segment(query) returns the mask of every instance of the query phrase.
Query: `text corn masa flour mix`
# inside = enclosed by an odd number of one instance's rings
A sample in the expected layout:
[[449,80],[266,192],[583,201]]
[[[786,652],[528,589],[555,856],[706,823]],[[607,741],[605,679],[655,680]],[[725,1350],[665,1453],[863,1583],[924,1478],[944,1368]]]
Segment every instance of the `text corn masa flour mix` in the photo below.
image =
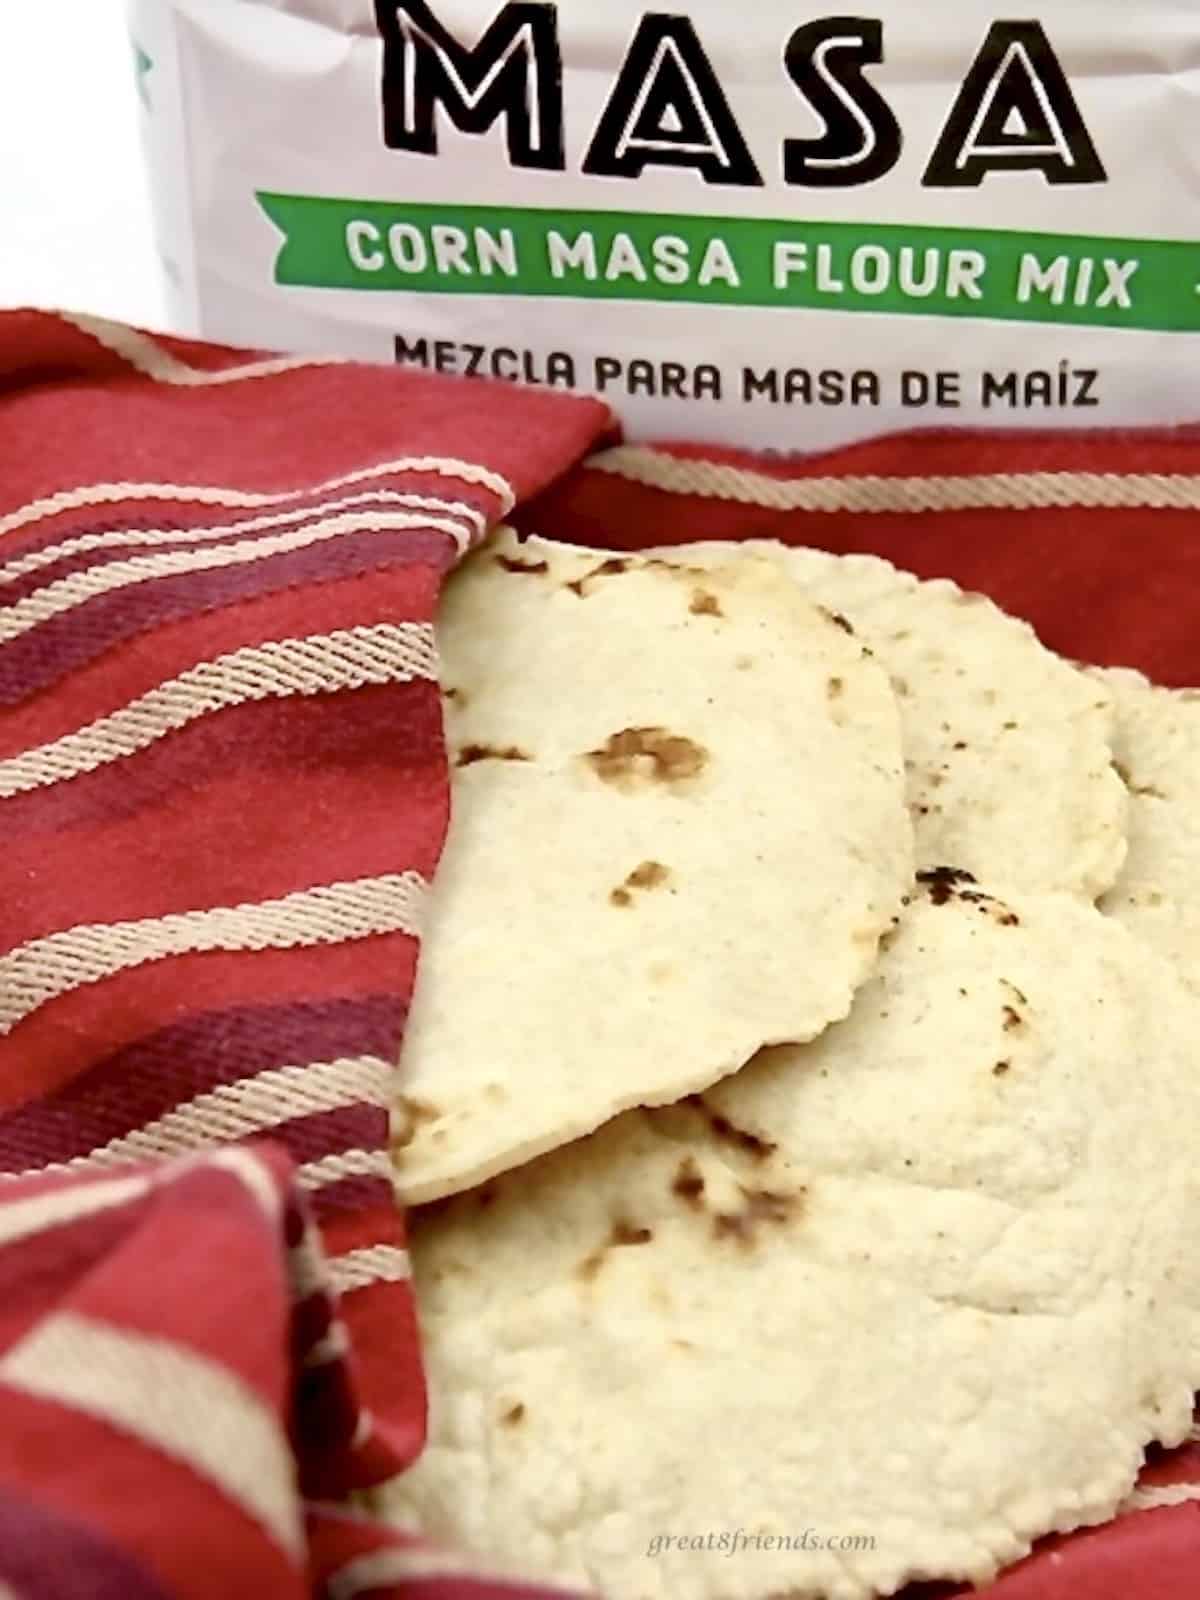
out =
[[695,0],[659,10],[631,0],[134,0],[131,26],[165,261],[181,328],[232,343],[349,355],[602,393],[632,434],[783,448],[837,443],[904,425],[1089,425],[1176,422],[1200,412],[1200,17],[1192,0],[1069,0],[1012,7],[999,0],[888,0],[838,13],[796,0]]

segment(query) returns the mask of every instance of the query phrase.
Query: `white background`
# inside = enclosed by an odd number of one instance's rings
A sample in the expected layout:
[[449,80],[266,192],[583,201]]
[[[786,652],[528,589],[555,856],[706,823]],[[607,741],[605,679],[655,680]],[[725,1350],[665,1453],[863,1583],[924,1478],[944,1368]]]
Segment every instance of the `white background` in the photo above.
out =
[[139,105],[123,0],[0,0],[0,307],[32,305],[89,311],[153,328],[165,327],[165,303],[153,238],[140,142]]

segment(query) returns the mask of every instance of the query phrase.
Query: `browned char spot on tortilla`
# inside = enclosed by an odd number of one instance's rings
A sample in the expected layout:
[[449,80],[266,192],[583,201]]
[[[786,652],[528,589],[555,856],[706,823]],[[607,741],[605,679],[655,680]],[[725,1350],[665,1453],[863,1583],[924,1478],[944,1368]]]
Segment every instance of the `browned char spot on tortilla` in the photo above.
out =
[[609,558],[578,579],[569,582],[564,586],[581,598],[587,598],[591,592],[589,586],[598,578],[620,575],[629,569],[631,562],[625,558]]
[[754,1189],[739,1185],[743,1203],[740,1211],[718,1213],[713,1220],[713,1236],[717,1239],[732,1239],[745,1247],[752,1247],[760,1227],[766,1223],[780,1225],[794,1219],[802,1209],[805,1196],[803,1188],[791,1193],[761,1189]]
[[693,591],[688,609],[692,615],[722,617],[724,616],[720,603],[716,595],[702,588],[698,588]]
[[777,1145],[731,1123],[728,1118],[712,1109],[702,1096],[688,1096],[683,1102],[695,1108],[703,1114],[716,1138],[720,1141],[730,1145],[759,1161],[767,1160],[777,1149]]
[[704,568],[680,562],[671,561],[656,557],[646,559],[645,566],[649,569],[676,575],[694,577],[708,577],[709,573]]
[[534,758],[528,753],[515,746],[503,747],[480,744],[469,744],[461,749],[457,755],[456,766],[462,768],[482,762],[494,760],[514,762],[529,762]]
[[522,1402],[517,1402],[508,1408],[504,1413],[501,1419],[502,1423],[507,1426],[516,1426],[522,1422],[526,1414],[526,1405]]
[[544,560],[525,559],[499,554],[495,558],[497,564],[505,570],[511,573],[519,573],[533,575],[543,575],[549,572],[549,563]]
[[630,888],[647,889],[659,887],[666,883],[670,877],[669,869],[656,861],[645,861],[630,873],[626,881]]
[[646,1245],[652,1241],[653,1233],[651,1229],[634,1225],[621,1217],[613,1221],[609,1237],[585,1257],[576,1269],[577,1276],[585,1283],[593,1281],[602,1269],[608,1254],[613,1249]]
[[661,727],[626,728],[611,735],[602,747],[585,753],[584,758],[601,780],[620,788],[628,788],[642,776],[653,782],[672,785],[685,783],[697,777],[708,763],[708,751],[687,737],[673,734]]
[[965,886],[974,885],[978,882],[973,875],[965,870],[946,866],[940,866],[918,872],[917,881],[928,889],[931,902],[936,906],[944,905],[961,893]]
[[657,862],[645,861],[632,871],[621,885],[611,891],[609,898],[613,905],[626,909],[633,904],[634,897],[632,891],[646,891],[660,887],[669,882],[671,874],[668,868]]
[[644,1245],[652,1241],[653,1233],[651,1229],[634,1225],[623,1219],[619,1219],[613,1222],[610,1242],[612,1247],[623,1247]]
[[[917,881],[927,889],[931,903],[936,906],[943,906],[953,901],[972,906],[982,915],[990,918],[1000,926],[1013,927],[1021,925],[1019,916],[1001,901],[979,889],[973,875],[965,870],[942,866],[918,872]],[[923,814],[928,810],[924,807],[918,807]]]
[[852,625],[844,615],[823,606],[817,607],[827,618],[831,622],[848,635],[854,636],[855,631]]
[[699,1209],[703,1206],[703,1196],[705,1188],[705,1180],[692,1156],[688,1154],[681,1163],[672,1182],[672,1192],[691,1206]]

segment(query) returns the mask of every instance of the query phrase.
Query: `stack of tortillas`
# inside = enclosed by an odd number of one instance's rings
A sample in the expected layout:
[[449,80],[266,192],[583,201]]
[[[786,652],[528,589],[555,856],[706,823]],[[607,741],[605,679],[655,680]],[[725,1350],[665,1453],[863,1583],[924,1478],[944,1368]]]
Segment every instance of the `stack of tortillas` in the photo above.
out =
[[1044,1534],[1111,1518],[1133,1487],[1147,1444],[1185,1438],[1200,1377],[1200,1271],[1192,1132],[1200,1105],[1200,917],[1193,892],[1200,876],[1200,706],[1125,674],[1091,674],[1050,655],[1027,626],[947,582],[922,583],[880,561],[759,545],[699,546],[619,559],[501,533],[450,581],[439,628],[454,806],[400,1072],[395,1166],[410,1225],[432,1407],[426,1454],[385,1496],[395,1519],[519,1571],[623,1600],[860,1600],[923,1578],[985,1581]]

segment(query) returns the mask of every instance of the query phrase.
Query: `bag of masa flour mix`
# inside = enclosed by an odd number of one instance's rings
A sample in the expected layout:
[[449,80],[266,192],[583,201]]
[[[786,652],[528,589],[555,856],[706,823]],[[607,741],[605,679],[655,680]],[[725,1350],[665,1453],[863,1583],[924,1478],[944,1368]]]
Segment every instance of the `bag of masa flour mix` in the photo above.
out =
[[853,14],[795,0],[679,0],[666,10],[627,0],[134,0],[132,26],[162,247],[181,329],[225,341],[416,364],[437,370],[598,392],[614,405],[630,433],[782,448],[838,442],[906,425],[1092,425],[1175,422],[1200,411],[1200,149],[1195,100],[1200,48],[1195,0],[1040,0],[884,0]]

